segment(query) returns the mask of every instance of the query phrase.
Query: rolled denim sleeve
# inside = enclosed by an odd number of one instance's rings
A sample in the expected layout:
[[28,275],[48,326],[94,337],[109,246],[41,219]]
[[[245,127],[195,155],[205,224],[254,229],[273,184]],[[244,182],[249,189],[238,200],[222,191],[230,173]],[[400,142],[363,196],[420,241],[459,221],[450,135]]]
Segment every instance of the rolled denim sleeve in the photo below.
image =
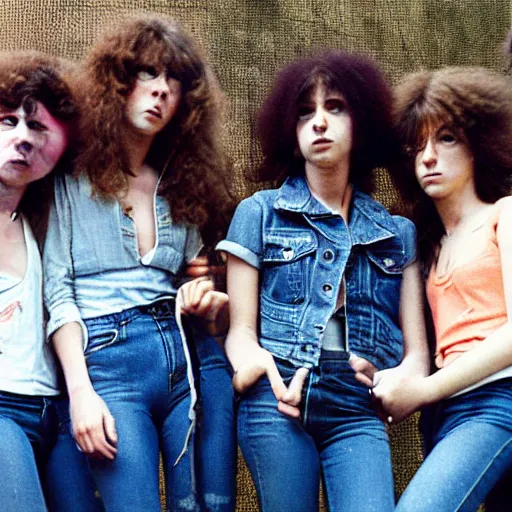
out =
[[67,323],[78,322],[82,328],[84,347],[87,341],[87,331],[75,299],[73,261],[71,252],[72,246],[72,220],[64,177],[58,177],[55,183],[55,200],[50,210],[48,228],[43,254],[44,276],[44,299],[49,318],[47,325],[47,338],[49,339],[54,332]]
[[398,228],[403,245],[405,254],[405,261],[404,268],[415,262],[417,258],[417,237],[415,225],[407,218],[399,216],[393,216],[393,217]]
[[217,244],[216,250],[224,251],[241,259],[250,265],[258,269],[261,269],[262,241],[262,210],[261,206],[254,196],[244,200],[238,205],[230,225],[226,239],[223,240]]

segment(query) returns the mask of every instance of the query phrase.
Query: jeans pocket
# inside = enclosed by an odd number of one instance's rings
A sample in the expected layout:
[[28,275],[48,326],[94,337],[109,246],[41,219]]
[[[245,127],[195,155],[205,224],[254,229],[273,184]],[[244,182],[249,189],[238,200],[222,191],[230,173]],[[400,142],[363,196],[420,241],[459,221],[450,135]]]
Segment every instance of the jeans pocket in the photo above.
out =
[[105,331],[90,335],[89,341],[84,353],[86,359],[92,354],[113,345],[118,341],[119,337],[119,333],[118,329],[110,329]]

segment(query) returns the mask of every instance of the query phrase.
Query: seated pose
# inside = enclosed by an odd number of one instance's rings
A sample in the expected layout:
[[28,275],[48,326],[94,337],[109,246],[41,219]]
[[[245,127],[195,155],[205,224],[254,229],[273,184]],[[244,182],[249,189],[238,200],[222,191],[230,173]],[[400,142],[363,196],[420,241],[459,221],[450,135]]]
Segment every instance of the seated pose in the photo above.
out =
[[42,491],[44,484],[44,468],[48,454],[56,438],[58,429],[54,400],[59,393],[53,355],[45,342],[42,289],[42,269],[38,243],[44,239],[48,210],[53,188],[51,172],[67,158],[77,111],[71,92],[62,77],[62,62],[39,53],[13,53],[0,54],[0,434],[0,508],[5,512],[33,511],[44,512],[46,507]]
[[[196,391],[189,352],[175,298],[185,267],[203,247],[213,249],[228,221],[231,197],[227,185],[228,166],[218,144],[218,96],[216,83],[193,41],[173,22],[160,15],[136,17],[113,29],[90,50],[75,83],[86,98],[81,132],[85,143],[75,162],[75,173],[57,181],[45,252],[45,298],[50,317],[48,331],[62,364],[69,396],[72,431],[79,448],[87,454],[106,511],[160,511],[158,468],[160,450],[166,478],[167,510],[194,510],[210,507],[209,500],[221,507],[234,507],[233,487],[236,456],[232,408],[233,398],[230,373],[222,365],[222,354],[212,338],[204,335],[198,342],[208,344],[197,351],[206,359],[207,387],[210,394],[203,400],[208,413],[217,408],[225,413],[221,433],[218,420],[202,414],[203,435],[199,453],[195,458],[191,438],[195,421]],[[196,313],[214,321],[227,302],[200,279],[180,296],[204,297],[182,305],[188,315]],[[211,466],[206,477],[200,469],[210,462],[211,454],[202,455],[201,450],[219,450],[218,462],[234,469],[215,474]],[[194,458],[201,464],[195,488]]]
[[475,68],[447,68],[432,72],[419,72],[406,76],[396,89],[396,125],[404,150],[404,173],[395,175],[405,197],[412,206],[419,236],[419,258],[427,277],[426,290],[435,332],[435,373],[427,377],[410,375],[390,382],[383,375],[374,390],[375,397],[393,417],[402,417],[426,405],[421,422],[427,457],[399,501],[397,510],[412,512],[475,511],[501,476],[512,467],[512,239],[512,200],[509,196],[512,180],[512,89],[508,80],[487,70]]
[[226,238],[216,247],[228,253],[227,275],[231,325],[226,342],[226,351],[235,371],[234,386],[241,395],[238,419],[240,445],[255,482],[262,510],[317,511],[320,472],[324,481],[328,508],[332,511],[388,512],[395,508],[389,444],[385,424],[378,416],[367,388],[357,380],[348,358],[352,355],[378,368],[406,374],[426,373],[428,364],[421,299],[421,282],[415,258],[415,228],[409,220],[392,216],[366,193],[372,188],[372,168],[386,163],[390,147],[390,90],[374,63],[360,56],[330,52],[294,62],[280,72],[260,113],[258,125],[264,160],[258,176],[263,180],[274,179],[282,185],[277,189],[258,192],[239,204]]

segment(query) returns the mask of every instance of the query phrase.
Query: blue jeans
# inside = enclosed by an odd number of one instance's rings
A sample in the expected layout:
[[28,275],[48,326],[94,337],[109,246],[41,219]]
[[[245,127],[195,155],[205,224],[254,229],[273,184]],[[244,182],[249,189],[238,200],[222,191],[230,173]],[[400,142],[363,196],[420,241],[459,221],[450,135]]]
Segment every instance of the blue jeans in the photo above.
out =
[[158,466],[160,449],[162,455],[166,484],[167,509],[171,511],[197,510],[193,466],[193,442],[189,444],[178,464],[176,462],[185,444],[190,425],[188,414],[191,401],[190,387],[187,377],[187,365],[181,339],[174,315],[174,304],[165,300],[150,306],[136,308],[86,321],[89,334],[89,343],[85,352],[88,370],[94,388],[106,403],[115,420],[118,437],[118,452],[114,461],[91,459],[90,464],[106,509],[110,512],[123,512],[130,510],[149,512],[160,512]]
[[55,401],[59,423],[59,430],[56,444],[50,454],[46,468],[46,486],[45,490],[48,508],[50,512],[104,512],[104,507],[96,487],[87,456],[79,451],[71,432],[71,422],[69,412],[69,402],[66,396]]
[[234,407],[234,396],[231,367],[222,349],[212,337],[197,329],[193,329],[192,337],[199,363],[199,379],[198,388],[200,404],[196,441],[196,458],[197,490],[202,510],[217,512],[231,512],[235,510],[236,490],[237,452],[236,425]]
[[[263,377],[241,397],[238,417],[239,441],[256,486],[261,508],[265,512],[289,511],[300,512],[317,512],[320,474],[323,478],[329,511],[373,512],[385,512],[394,510],[394,493],[390,450],[386,430],[373,409],[368,389],[356,381],[345,353],[330,357],[328,353],[324,353],[318,366],[311,371],[303,389],[300,420],[293,419],[278,412],[277,403],[267,378]],[[290,381],[296,369],[289,363],[276,359],[279,370],[286,384]]]
[[426,458],[399,501],[396,511],[405,512],[463,512],[476,511],[487,495],[503,475],[512,468],[512,379],[503,379],[450,399],[445,400],[428,409],[422,416],[421,425],[425,440]]
[[19,395],[0,391],[0,502],[2,512],[16,512],[28,510],[32,512],[46,512],[46,508],[40,476],[44,474],[43,468],[47,457],[57,435],[57,416],[52,402],[49,398]]

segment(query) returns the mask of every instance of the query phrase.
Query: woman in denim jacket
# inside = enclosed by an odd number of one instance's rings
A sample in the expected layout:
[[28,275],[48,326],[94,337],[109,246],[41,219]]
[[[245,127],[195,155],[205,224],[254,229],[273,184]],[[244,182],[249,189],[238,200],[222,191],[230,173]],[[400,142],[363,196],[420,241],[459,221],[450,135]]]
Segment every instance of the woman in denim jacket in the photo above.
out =
[[0,481],[0,509],[5,512],[33,511],[43,512],[47,511],[44,496],[44,471],[50,451],[57,436],[58,425],[55,404],[59,394],[56,366],[51,348],[45,341],[42,291],[43,279],[39,245],[43,244],[53,186],[53,173],[61,172],[69,162],[76,133],[78,111],[75,100],[64,76],[68,64],[37,52],[0,53],[0,433],[0,464],[2,477]]
[[[226,181],[229,167],[218,145],[218,95],[216,82],[193,41],[172,20],[152,15],[126,20],[101,39],[90,51],[75,82],[87,105],[81,130],[85,144],[76,161],[75,173],[64,177],[57,183],[45,254],[45,298],[49,313],[48,331],[63,367],[69,396],[72,431],[79,449],[91,456],[91,467],[107,511],[160,511],[158,463],[161,450],[166,480],[168,510],[233,509],[236,453],[231,375],[219,346],[194,321],[191,330],[202,335],[196,345],[202,371],[198,381],[205,408],[199,436],[199,453],[196,458],[189,439],[195,423],[196,395],[189,351],[181,324],[181,312],[215,323],[225,306],[227,295],[212,290],[211,283],[203,277],[187,286],[180,302],[174,300],[186,266],[204,246],[213,248],[229,218],[231,199]],[[199,460],[196,490],[193,462]],[[212,471],[213,464],[222,463],[222,470]]]
[[415,255],[415,231],[411,221],[392,216],[366,193],[371,189],[371,169],[385,163],[390,151],[390,92],[376,65],[361,56],[330,52],[294,62],[278,74],[273,88],[259,115],[259,132],[264,159],[258,178],[278,180],[281,188],[259,192],[239,204],[226,239],[216,247],[228,253],[228,288],[231,324],[226,343],[226,351],[235,371],[234,386],[241,395],[238,419],[239,440],[257,488],[262,510],[317,511],[320,473],[324,481],[328,508],[332,511],[391,511],[394,507],[393,479],[386,427],[372,405],[372,398],[364,384],[357,381],[352,366],[388,372],[397,379],[400,374],[426,374],[427,366],[420,280]]
[[[395,112],[398,134],[405,150],[397,181],[408,203],[413,206],[412,215],[418,227],[419,239],[419,256],[426,278],[426,290],[435,332],[435,373],[426,377],[409,375],[390,383],[384,376],[375,388],[375,395],[385,409],[395,417],[404,416],[425,406],[421,422],[427,457],[399,501],[397,509],[402,512],[463,512],[475,511],[499,479],[512,470],[512,200],[509,196],[512,188],[512,89],[508,79],[486,69],[454,67],[431,72],[418,72],[406,76],[397,87]],[[491,510],[510,510],[510,500],[500,504],[493,500]]]

